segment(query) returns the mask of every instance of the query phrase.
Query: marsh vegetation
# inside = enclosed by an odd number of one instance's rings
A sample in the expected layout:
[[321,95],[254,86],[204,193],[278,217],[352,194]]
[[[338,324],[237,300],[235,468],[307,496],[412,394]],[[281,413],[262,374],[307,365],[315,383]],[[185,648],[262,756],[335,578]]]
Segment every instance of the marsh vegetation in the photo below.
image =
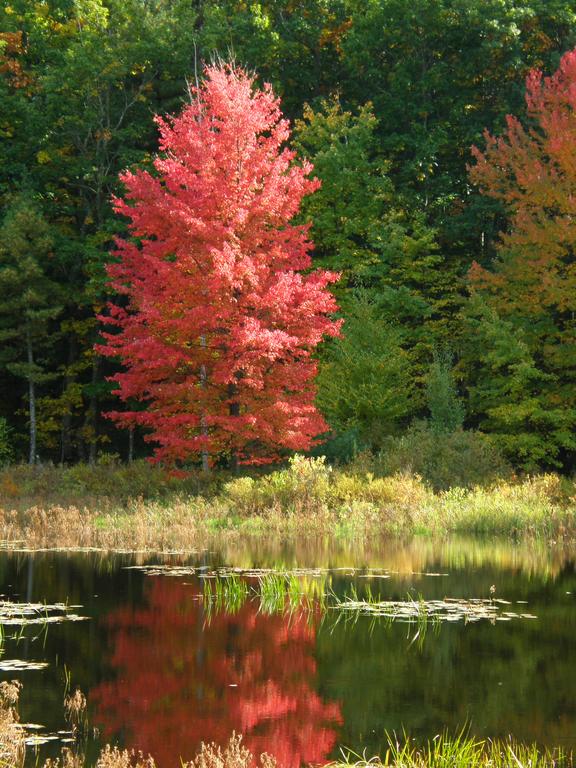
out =
[[359,540],[377,536],[476,534],[540,538],[547,540],[572,540],[576,534],[575,483],[553,474],[497,481],[487,485],[436,491],[416,474],[382,475],[367,458],[345,468],[333,468],[323,459],[295,458],[286,467],[260,476],[229,477],[224,474],[209,478],[194,474],[181,480],[143,464],[128,472],[125,467],[15,468],[0,471],[0,539],[10,546],[39,547],[93,547],[140,550],[189,550],[208,545],[211,541],[237,537],[266,536],[298,537],[304,529],[308,536],[326,535]]

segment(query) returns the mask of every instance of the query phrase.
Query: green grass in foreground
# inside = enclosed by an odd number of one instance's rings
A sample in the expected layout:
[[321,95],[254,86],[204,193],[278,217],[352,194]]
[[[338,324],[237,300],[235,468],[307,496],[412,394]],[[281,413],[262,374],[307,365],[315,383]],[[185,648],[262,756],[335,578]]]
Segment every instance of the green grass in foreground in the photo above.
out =
[[207,477],[196,474],[179,481],[142,462],[127,466],[9,468],[0,471],[0,538],[7,542],[19,540],[29,546],[90,546],[139,549],[183,549],[197,547],[216,537],[244,535],[297,536],[306,533],[356,539],[377,536],[443,535],[452,533],[539,537],[548,540],[572,540],[576,538],[576,488],[573,482],[553,474],[496,481],[486,486],[435,491],[418,476],[409,474],[378,476],[369,464],[358,462],[343,469],[330,467],[323,459],[294,458],[287,467],[264,475],[235,477],[220,474]]

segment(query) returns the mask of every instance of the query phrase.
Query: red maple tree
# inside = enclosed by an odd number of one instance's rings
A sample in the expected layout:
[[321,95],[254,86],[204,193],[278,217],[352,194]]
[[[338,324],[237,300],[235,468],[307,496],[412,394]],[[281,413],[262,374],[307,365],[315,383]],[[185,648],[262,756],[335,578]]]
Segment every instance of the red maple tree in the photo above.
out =
[[148,439],[157,443],[155,459],[174,461],[225,454],[250,464],[270,459],[280,449],[305,450],[328,427],[314,406],[316,363],[312,356],[321,339],[339,333],[339,322],[330,318],[337,305],[327,288],[339,275],[320,270],[303,274],[311,265],[308,227],[291,223],[303,196],[317,189],[319,182],[308,177],[313,167],[308,163],[295,164],[295,154],[285,146],[291,132],[269,84],[258,90],[251,75],[226,64],[206,67],[203,84],[194,90],[192,102],[175,118],[155,118],[160,130],[160,154],[154,159],[155,174],[142,170],[122,174],[126,197],[114,199],[115,210],[128,218],[131,239],[117,239],[116,262],[107,268],[111,285],[124,301],[110,303],[106,322],[116,326],[116,333],[103,333],[107,344],[99,348],[105,355],[119,357],[127,370],[113,376],[120,399],[145,402],[146,409],[108,414],[120,425],[148,427]]
[[489,271],[475,262],[470,271],[470,280],[474,289],[485,290],[498,310],[506,315],[519,312],[529,319],[528,328],[533,331],[544,316],[557,312],[562,325],[565,318],[572,327],[576,293],[576,266],[573,255],[576,239],[576,49],[563,55],[557,72],[545,78],[540,70],[532,69],[526,80],[527,127],[516,117],[508,115],[505,132],[498,138],[485,131],[486,150],[471,147],[476,163],[470,170],[470,177],[485,194],[502,201],[505,205],[509,220],[508,230],[500,234],[497,260]]

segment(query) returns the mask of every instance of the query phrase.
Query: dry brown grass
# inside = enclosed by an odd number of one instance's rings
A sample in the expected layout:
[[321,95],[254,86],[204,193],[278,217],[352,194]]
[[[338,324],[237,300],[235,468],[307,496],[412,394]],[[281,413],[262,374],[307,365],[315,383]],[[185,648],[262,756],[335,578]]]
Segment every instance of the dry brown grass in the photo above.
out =
[[83,754],[76,754],[68,748],[63,748],[60,757],[55,759],[47,759],[41,768],[85,768],[85,762]]
[[[182,768],[277,768],[276,760],[265,752],[258,760],[242,743],[242,737],[234,733],[224,748],[213,743],[209,744],[202,744],[198,755],[191,761],[187,763],[182,763]],[[141,752],[124,750],[108,745],[102,750],[94,768],[157,768],[152,757],[144,757]],[[63,749],[60,758],[46,760],[42,768],[87,768],[83,756],[74,754],[70,749]]]
[[183,768],[277,768],[276,759],[267,753],[262,753],[258,760],[247,747],[242,744],[242,736],[237,734],[233,733],[228,743],[223,749],[214,743],[202,744],[199,754],[191,761],[183,765]]
[[79,688],[76,688],[75,693],[65,696],[64,701],[64,710],[65,718],[70,725],[75,736],[86,732],[88,728],[87,711],[87,701],[85,696]]
[[180,490],[171,495],[121,500],[107,496],[91,497],[86,505],[49,502],[55,493],[47,489],[45,497],[11,499],[0,491],[0,539],[8,546],[21,545],[32,548],[70,548],[93,547],[108,550],[188,551],[220,544],[241,537],[301,537],[303,530],[311,537],[334,536],[352,541],[366,541],[377,536],[406,536],[418,533],[443,535],[477,533],[569,541],[576,540],[576,488],[573,483],[553,475],[498,482],[491,486],[435,492],[417,476],[401,474],[390,477],[375,477],[368,469],[357,468],[353,471],[334,470],[321,459],[296,458],[289,467],[264,476],[232,478],[202,493],[183,495]]
[[0,683],[0,768],[17,768],[23,765],[25,753],[24,735],[18,724],[17,706],[21,685],[18,681],[5,682]]
[[141,752],[123,750],[107,745],[101,753],[97,761],[95,768],[155,768],[155,762],[150,756],[144,757]]
[[[123,750],[107,745],[102,751],[96,763],[95,768],[156,768],[153,758],[145,757],[139,752]],[[65,748],[59,758],[46,760],[43,765],[43,768],[87,768],[84,756],[80,754],[76,754],[69,749]]]

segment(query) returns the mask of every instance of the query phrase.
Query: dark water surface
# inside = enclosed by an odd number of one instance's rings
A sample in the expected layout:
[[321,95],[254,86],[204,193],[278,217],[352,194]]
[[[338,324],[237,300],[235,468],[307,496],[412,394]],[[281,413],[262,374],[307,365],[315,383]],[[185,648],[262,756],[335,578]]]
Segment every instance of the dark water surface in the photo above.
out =
[[[271,751],[285,767],[335,758],[341,745],[372,755],[383,750],[387,732],[405,730],[417,738],[431,738],[445,727],[454,730],[468,724],[474,735],[515,738],[576,749],[576,552],[542,545],[478,541],[384,543],[365,550],[319,541],[296,545],[238,545],[190,556],[106,555],[99,553],[5,552],[0,555],[0,593],[11,600],[77,604],[88,621],[49,625],[45,633],[29,626],[18,639],[5,639],[2,660],[47,661],[46,669],[0,672],[0,679],[19,679],[24,683],[20,709],[22,721],[41,724],[47,734],[66,729],[62,705],[66,675],[87,694],[91,724],[100,728],[101,739],[87,743],[92,756],[108,740],[152,753],[160,767],[179,766],[179,756],[190,760],[202,740],[225,742],[235,729],[255,752]],[[496,597],[511,601],[511,609],[537,615],[537,619],[445,623],[427,628],[413,643],[416,627],[363,617],[337,621],[337,612],[314,608],[283,614],[264,612],[256,599],[245,602],[235,613],[206,610],[199,574],[151,575],[128,566],[152,563],[185,564],[210,568],[219,566],[332,569],[314,577],[341,596],[354,586],[361,596],[368,585],[384,599],[403,600],[409,595],[432,599],[489,597],[493,585]],[[53,741],[41,755],[55,754],[60,745]]]

